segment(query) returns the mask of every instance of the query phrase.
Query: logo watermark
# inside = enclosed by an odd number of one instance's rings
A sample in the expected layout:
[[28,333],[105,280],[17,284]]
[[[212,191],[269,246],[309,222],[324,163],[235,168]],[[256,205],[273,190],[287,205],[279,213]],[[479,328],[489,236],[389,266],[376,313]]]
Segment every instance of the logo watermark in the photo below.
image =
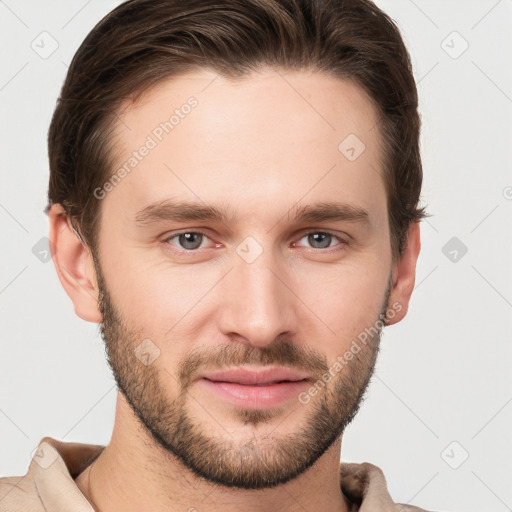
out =
[[192,96],[188,98],[186,103],[175,109],[173,114],[166,120],[154,127],[150,134],[148,134],[143,144],[137,150],[133,151],[131,156],[123,163],[103,185],[102,187],[97,187],[92,194],[99,200],[104,199],[107,193],[114,189],[155,147],[177,126],[181,123],[181,122],[198,104],[198,100]]
[[373,336],[377,336],[385,325],[386,320],[390,320],[394,318],[396,314],[402,310],[402,305],[398,302],[394,302],[390,310],[389,308],[385,314],[381,314],[378,320],[370,327],[365,329],[353,340],[349,348],[343,354],[338,356],[336,360],[331,366],[327,372],[311,386],[305,391],[299,393],[298,398],[299,402],[305,405],[309,403],[312,397],[318,394],[334,376],[338,373],[360,352],[362,347],[358,342],[365,346]]

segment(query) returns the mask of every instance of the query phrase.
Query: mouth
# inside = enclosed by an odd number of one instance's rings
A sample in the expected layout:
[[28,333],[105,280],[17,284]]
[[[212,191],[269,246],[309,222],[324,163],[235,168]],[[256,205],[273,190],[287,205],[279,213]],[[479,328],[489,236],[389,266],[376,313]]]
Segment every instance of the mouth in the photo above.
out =
[[265,368],[251,367],[240,367],[214,372],[203,373],[200,377],[215,382],[223,382],[254,386],[257,385],[263,386],[285,382],[298,382],[309,378],[309,374],[288,368],[282,367]]
[[289,382],[300,382],[298,381],[288,381],[290,380],[274,381],[268,382],[254,383],[248,384],[250,383],[243,383],[227,381],[219,381],[207,379],[205,380],[210,380],[210,382],[222,382],[232,384],[237,384],[245,386],[270,386],[275,384],[279,384]]
[[236,368],[202,374],[198,380],[207,389],[221,399],[239,407],[254,409],[275,407],[285,401],[296,398],[299,392],[310,383],[310,376],[304,372],[282,367],[267,368],[255,367],[238,367]]

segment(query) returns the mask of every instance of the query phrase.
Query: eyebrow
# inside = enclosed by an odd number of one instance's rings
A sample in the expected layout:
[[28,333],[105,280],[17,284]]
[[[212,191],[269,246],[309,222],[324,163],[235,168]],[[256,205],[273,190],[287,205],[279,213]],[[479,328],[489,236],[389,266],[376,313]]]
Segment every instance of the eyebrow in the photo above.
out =
[[[163,221],[185,222],[196,221],[212,221],[222,223],[231,223],[236,222],[238,217],[233,209],[229,205],[218,207],[198,202],[180,201],[167,199],[149,205],[135,214],[135,224],[142,227]],[[335,221],[342,221],[358,223],[371,227],[370,215],[368,211],[354,204],[334,202],[323,202],[315,204],[291,208],[287,214],[288,221],[297,223]]]

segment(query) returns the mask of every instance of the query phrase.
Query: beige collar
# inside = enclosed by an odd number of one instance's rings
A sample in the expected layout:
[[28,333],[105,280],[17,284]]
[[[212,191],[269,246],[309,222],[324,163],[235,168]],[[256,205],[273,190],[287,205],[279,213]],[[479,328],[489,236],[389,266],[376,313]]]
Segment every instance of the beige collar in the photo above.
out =
[[[32,460],[26,477],[32,477],[43,505],[48,510],[57,512],[73,510],[73,512],[94,512],[93,508],[73,480],[99,456],[105,446],[99,445],[59,441],[51,437],[44,437],[40,442],[39,446]],[[354,503],[353,512],[391,512],[411,510],[418,511],[422,509],[405,505],[395,504],[388,492],[385,478],[380,468],[372,464],[366,462],[362,463],[340,463],[340,487],[345,495]]]

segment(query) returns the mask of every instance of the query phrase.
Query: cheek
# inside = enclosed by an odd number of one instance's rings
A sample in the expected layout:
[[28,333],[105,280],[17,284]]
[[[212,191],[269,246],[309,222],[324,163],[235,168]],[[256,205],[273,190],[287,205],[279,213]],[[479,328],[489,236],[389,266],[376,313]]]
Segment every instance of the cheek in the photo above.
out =
[[179,358],[179,353],[189,350],[194,341],[203,337],[205,323],[211,322],[220,299],[216,292],[216,286],[220,282],[227,269],[219,265],[208,264],[189,266],[183,265],[177,266],[161,260],[149,262],[141,258],[139,264],[126,265],[132,270],[119,284],[120,302],[123,306],[125,318],[130,318],[130,325],[142,330],[148,338],[153,338],[160,344],[163,351],[171,351],[173,361]]
[[105,245],[105,254],[109,254],[109,261],[104,264],[104,275],[107,287],[115,303],[125,318],[129,318],[131,324],[139,326],[148,325],[153,329],[164,324],[169,328],[191,309],[212,286],[216,278],[215,271],[210,268],[209,272],[202,271],[196,266],[172,263],[160,247],[123,247],[120,239],[116,250],[115,244]]
[[384,275],[378,266],[372,271],[366,266],[359,268],[352,265],[334,267],[307,273],[300,279],[300,286],[297,282],[293,289],[301,290],[298,295],[304,303],[304,315],[302,319],[310,318],[309,325],[302,325],[312,339],[319,336],[319,330],[322,330],[322,348],[328,357],[333,357],[348,346],[352,340],[368,327],[374,324],[378,317],[384,296],[385,284]]

